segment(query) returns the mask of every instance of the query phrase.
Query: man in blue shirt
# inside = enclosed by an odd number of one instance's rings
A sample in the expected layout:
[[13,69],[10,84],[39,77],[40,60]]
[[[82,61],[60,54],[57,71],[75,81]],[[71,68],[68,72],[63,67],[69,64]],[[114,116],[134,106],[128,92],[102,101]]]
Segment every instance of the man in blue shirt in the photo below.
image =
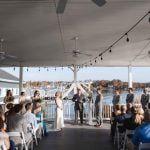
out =
[[140,142],[145,143],[150,143],[150,109],[146,109],[144,115],[144,117],[145,123],[144,123],[138,127],[137,127],[133,136],[132,141],[136,148],[137,147],[138,147],[140,143]]

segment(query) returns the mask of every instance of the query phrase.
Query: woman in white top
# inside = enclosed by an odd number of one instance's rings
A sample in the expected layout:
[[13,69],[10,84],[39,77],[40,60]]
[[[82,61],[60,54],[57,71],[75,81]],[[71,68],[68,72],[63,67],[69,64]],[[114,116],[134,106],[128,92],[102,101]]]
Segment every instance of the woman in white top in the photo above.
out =
[[58,90],[55,94],[55,98],[56,108],[56,129],[62,129],[64,126],[63,109],[62,97],[62,93],[59,91]]

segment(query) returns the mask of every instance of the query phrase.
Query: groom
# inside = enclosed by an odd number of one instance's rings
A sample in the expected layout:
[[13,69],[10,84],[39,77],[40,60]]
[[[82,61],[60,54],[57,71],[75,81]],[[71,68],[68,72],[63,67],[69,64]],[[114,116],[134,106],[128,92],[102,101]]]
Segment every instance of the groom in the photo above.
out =
[[81,91],[81,89],[77,89],[77,92],[73,97],[72,101],[75,102],[75,108],[74,106],[75,112],[75,123],[78,124],[78,113],[79,113],[81,126],[83,123],[83,103],[85,102],[85,98]]

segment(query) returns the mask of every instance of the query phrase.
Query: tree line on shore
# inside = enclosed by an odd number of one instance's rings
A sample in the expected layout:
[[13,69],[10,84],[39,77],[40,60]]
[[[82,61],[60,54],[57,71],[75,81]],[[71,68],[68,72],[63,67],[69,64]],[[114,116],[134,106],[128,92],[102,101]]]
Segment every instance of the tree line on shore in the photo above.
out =
[[[128,88],[128,82],[125,82],[118,79],[112,79],[114,80],[109,81],[111,80],[100,80],[92,81],[92,86],[96,88],[96,87],[100,86],[104,88],[116,88],[116,87],[120,89],[124,89]],[[51,85],[55,84],[55,86],[60,85],[68,85],[72,83],[73,82],[70,82],[66,81],[68,82],[60,81],[56,82],[48,81],[26,81],[28,82],[24,83],[24,87],[39,87],[43,86],[41,87],[53,86]],[[136,88],[150,87],[150,81],[149,83],[133,82],[133,88],[138,89]]]

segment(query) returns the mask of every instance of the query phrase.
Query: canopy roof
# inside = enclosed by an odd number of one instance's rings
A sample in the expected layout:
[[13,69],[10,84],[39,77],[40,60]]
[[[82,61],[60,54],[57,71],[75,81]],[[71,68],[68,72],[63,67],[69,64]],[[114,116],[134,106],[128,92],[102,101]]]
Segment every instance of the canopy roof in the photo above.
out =
[[[60,14],[56,13],[55,1],[58,6],[58,0],[0,0],[0,36],[4,38],[3,51],[7,54],[17,56],[17,59],[13,60],[9,59],[0,60],[1,66],[8,66],[12,65],[19,66],[65,66],[73,64],[80,65],[88,61],[87,65],[90,65],[89,61],[92,60],[102,52],[110,46],[119,38],[124,34],[141,18],[150,10],[150,0],[107,0],[106,4],[100,7],[90,0],[68,0],[64,12]],[[130,41],[126,43],[126,37],[125,37],[112,47],[112,52],[103,54],[103,61],[98,58],[96,63],[93,63],[94,66],[126,66],[130,65],[137,66],[150,66],[150,23],[148,22],[149,14],[130,32],[128,34]],[[75,41],[71,39],[77,36],[78,37],[77,44],[77,48],[82,54],[73,54],[72,51],[75,50]],[[90,55],[85,55],[85,53]]]

